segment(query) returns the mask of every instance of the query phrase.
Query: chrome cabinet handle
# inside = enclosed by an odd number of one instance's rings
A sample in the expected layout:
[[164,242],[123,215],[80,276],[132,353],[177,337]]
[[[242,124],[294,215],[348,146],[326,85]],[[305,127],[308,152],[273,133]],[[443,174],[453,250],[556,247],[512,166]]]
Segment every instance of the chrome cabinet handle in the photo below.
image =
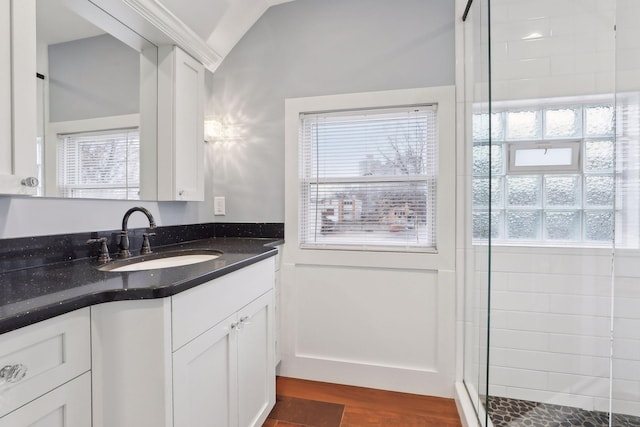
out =
[[248,316],[242,316],[238,322],[232,322],[230,326],[231,330],[241,330],[245,324],[251,323],[247,321],[251,318]]
[[239,323],[239,329],[241,329],[246,325],[247,325],[251,324],[249,316],[244,316],[240,318]]
[[29,177],[22,179],[21,184],[22,185],[28,187],[37,187],[39,183],[39,180],[35,177]]
[[0,369],[0,379],[2,379],[8,383],[15,383],[20,381],[26,376],[27,372],[27,366],[22,364],[17,364],[13,365],[7,365]]

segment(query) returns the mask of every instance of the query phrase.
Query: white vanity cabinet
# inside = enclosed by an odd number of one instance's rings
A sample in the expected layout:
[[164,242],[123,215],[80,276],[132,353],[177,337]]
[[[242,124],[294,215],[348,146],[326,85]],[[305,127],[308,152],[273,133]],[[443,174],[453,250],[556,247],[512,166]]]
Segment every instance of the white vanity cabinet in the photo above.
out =
[[273,291],[270,290],[175,352],[173,357],[174,401],[174,427],[225,426],[258,427],[262,425],[275,402],[275,371],[274,362],[275,346],[273,337],[274,323],[273,311],[274,299]]
[[91,426],[90,328],[89,309],[86,308],[9,332],[0,336],[0,427],[22,427],[33,426],[62,427],[84,427]]
[[204,66],[177,46],[160,46],[158,50],[159,65],[158,74],[158,200],[204,201]]
[[89,372],[55,389],[25,406],[0,419],[0,427],[91,427],[91,377]]
[[36,45],[35,20],[35,0],[0,0],[0,194],[35,194],[37,185],[36,172],[36,59],[34,54]]
[[168,298],[136,301],[113,302],[92,307],[93,381],[94,427],[128,426],[145,427],[194,427],[203,426],[240,427],[261,426],[275,403],[274,262],[273,256]]

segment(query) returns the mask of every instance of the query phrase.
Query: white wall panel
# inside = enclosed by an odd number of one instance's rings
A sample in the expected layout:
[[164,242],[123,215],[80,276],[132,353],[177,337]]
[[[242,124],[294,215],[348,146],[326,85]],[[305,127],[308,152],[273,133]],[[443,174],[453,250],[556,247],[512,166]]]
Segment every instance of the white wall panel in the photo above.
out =
[[449,397],[453,396],[454,370],[455,320],[453,315],[455,275],[451,272],[313,266],[284,264],[283,269],[283,334],[281,375],[400,391]]
[[298,328],[296,338],[296,353],[304,358],[333,359],[369,365],[433,371],[437,369],[437,333],[438,323],[437,272],[400,272],[392,270],[308,267],[302,266],[297,268],[299,297],[297,311]]

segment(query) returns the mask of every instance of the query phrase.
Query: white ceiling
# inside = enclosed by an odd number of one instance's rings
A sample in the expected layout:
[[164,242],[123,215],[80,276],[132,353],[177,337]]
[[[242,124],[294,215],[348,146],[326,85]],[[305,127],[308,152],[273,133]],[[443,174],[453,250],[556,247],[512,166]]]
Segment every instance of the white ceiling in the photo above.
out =
[[[279,4],[289,2],[294,0],[148,0],[149,3],[159,4],[185,24],[200,39],[222,59],[228,54],[235,45],[269,7]],[[38,40],[47,44],[54,44],[102,34],[105,32],[98,28],[68,9],[68,0],[37,0],[37,32]]]
[[100,35],[105,33],[105,31],[97,27],[85,19],[70,11],[63,0],[37,0],[36,17],[37,40],[46,44],[55,44],[90,37]]
[[187,3],[183,0],[159,0],[162,4],[195,32],[200,37],[221,57],[225,57],[241,38],[270,6],[288,2],[294,0],[191,0]]

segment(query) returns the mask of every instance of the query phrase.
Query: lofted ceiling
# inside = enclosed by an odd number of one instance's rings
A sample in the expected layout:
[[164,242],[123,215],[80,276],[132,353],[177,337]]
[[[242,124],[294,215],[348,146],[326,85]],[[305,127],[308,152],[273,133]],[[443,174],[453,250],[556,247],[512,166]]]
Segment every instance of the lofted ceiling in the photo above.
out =
[[63,0],[37,0],[36,5],[36,17],[37,39],[47,44],[55,44],[103,34],[106,32],[76,14],[70,12]]
[[294,0],[190,0],[186,2],[182,0],[158,0],[165,7],[187,26],[223,59],[251,27],[270,6],[288,2]]
[[[179,30],[172,39],[176,41],[213,71],[236,44],[269,7],[294,0],[121,0],[126,4],[146,17],[160,16],[160,20],[154,21],[164,28],[175,28]],[[83,0],[37,0],[37,18],[38,40],[47,44],[53,44],[101,34],[105,32],[78,16],[74,5]],[[90,0],[98,6],[111,6],[118,0]]]

